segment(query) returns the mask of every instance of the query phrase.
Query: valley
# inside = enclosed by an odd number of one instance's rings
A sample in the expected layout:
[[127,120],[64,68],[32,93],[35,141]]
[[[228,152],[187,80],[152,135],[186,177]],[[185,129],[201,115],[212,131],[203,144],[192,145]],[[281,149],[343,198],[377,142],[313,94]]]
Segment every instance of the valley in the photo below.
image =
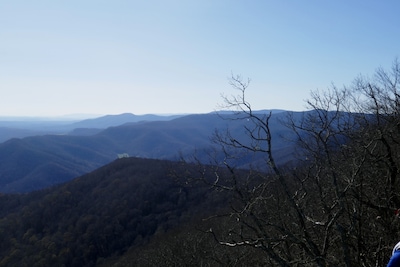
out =
[[[224,132],[228,130],[244,140],[248,137],[243,131],[243,127],[247,121],[235,120],[232,114],[222,114],[210,113],[208,114],[196,114],[177,117],[164,117],[161,121],[159,116],[133,117],[137,120],[132,122],[126,114],[120,116],[109,116],[77,122],[72,125],[57,128],[53,125],[54,132],[68,129],[69,132],[61,134],[47,134],[18,138],[12,138],[0,144],[0,192],[8,193],[27,192],[44,188],[64,182],[100,167],[117,158],[118,154],[125,153],[133,157],[174,160],[186,159],[195,156],[203,162],[209,161],[208,155],[213,145],[211,139],[215,131]],[[289,141],[291,137],[290,132],[280,122],[289,113],[278,111],[271,121],[271,128],[276,136],[274,142],[277,158],[280,164],[284,164],[292,160],[293,146]],[[244,167],[249,163],[249,159],[243,159],[237,164]],[[151,118],[156,120],[142,121],[145,118]],[[261,115],[269,112],[267,111],[260,111]],[[85,126],[89,128],[72,128]],[[122,125],[110,126],[118,123]],[[253,163],[258,160],[253,158]]]

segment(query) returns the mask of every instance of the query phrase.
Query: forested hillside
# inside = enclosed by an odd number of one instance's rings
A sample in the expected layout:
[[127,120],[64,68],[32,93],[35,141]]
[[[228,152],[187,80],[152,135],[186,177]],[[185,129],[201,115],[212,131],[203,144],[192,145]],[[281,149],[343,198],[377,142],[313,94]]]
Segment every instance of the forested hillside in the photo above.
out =
[[[205,162],[209,160],[208,154],[212,145],[211,137],[216,130],[224,132],[228,129],[237,135],[243,140],[247,138],[243,129],[247,122],[234,120],[234,115],[230,114],[217,115],[213,113],[207,114],[190,115],[167,121],[152,121],[128,124],[109,128],[99,132],[95,129],[93,135],[88,134],[90,130],[81,130],[82,135],[76,135],[79,131],[72,135],[48,135],[27,137],[22,139],[12,139],[0,144],[0,192],[10,193],[15,192],[27,192],[44,188],[49,186],[67,181],[85,173],[92,171],[117,158],[117,154],[127,153],[131,156],[147,158],[176,160],[182,157],[192,157],[195,153],[197,158]],[[292,143],[287,142],[287,135],[291,132],[278,122],[288,114],[287,112],[276,113],[271,121],[271,129],[276,135],[275,144],[276,154],[280,153],[278,160],[282,163],[292,160]],[[250,162],[248,158],[239,163],[246,167]],[[269,112],[265,111],[259,114]]]
[[0,0],[0,198],[0,267],[400,267],[400,0],[339,1],[227,0]]
[[128,123],[133,123],[149,121],[165,121],[180,117],[181,115],[165,115],[165,116],[149,114],[145,115],[137,115],[129,113],[122,113],[124,114],[112,115],[107,115],[89,119],[83,119],[64,117],[45,118],[39,117],[0,117],[0,143],[13,138],[20,138],[32,136],[49,135],[49,134],[60,135],[71,134],[76,135],[79,133],[83,133],[87,135],[101,131],[109,127],[122,125]]
[[[400,233],[400,140],[399,97],[400,63],[396,61],[390,73],[379,69],[373,79],[361,77],[356,80],[352,88],[332,89],[326,92],[313,92],[307,103],[311,111],[302,113],[288,113],[278,121],[284,131],[271,131],[277,118],[272,112],[260,113],[254,112],[244,98],[247,84],[234,77],[232,82],[239,91],[239,96],[225,99],[227,106],[236,108],[237,112],[231,114],[228,120],[221,120],[231,126],[230,130],[217,129],[211,136],[218,153],[209,153],[206,164],[196,152],[188,162],[135,158],[120,159],[93,172],[56,187],[19,195],[0,195],[0,228],[0,266],[215,266],[347,266],[385,266]],[[143,146],[144,150],[153,148],[156,139],[181,141],[190,136],[189,132],[200,132],[202,120],[209,123],[213,117],[201,117],[197,125],[190,124],[193,118],[179,118],[177,124],[165,124],[162,131],[154,124],[142,124],[143,128],[111,128],[94,136],[103,140],[124,140],[132,146]],[[291,161],[284,164],[278,160],[282,151],[289,143],[292,149]],[[176,129],[179,124],[193,131],[183,132]],[[156,133],[145,143],[147,131]],[[141,144],[131,140],[132,135],[140,138]],[[28,144],[41,144],[36,138]],[[286,143],[275,141],[283,137]],[[244,158],[249,164],[243,164]]]
[[[399,97],[400,63],[396,60],[389,72],[379,68],[372,78],[358,77],[351,86],[340,89],[334,87],[325,92],[314,91],[306,104],[315,112],[308,113],[299,120],[289,116],[284,124],[295,133],[299,165],[279,166],[275,160],[273,133],[270,129],[271,114],[261,117],[254,114],[245,98],[247,83],[234,76],[232,83],[239,92],[238,96],[225,99],[228,106],[238,108],[237,118],[250,122],[244,129],[249,139],[245,142],[230,132],[215,136],[226,156],[221,166],[203,166],[216,174],[210,184],[214,189],[231,193],[230,209],[225,214],[212,217],[197,226],[203,234],[194,231],[195,227],[184,228],[175,238],[170,235],[138,250],[133,249],[123,257],[112,262],[107,266],[160,266],[163,262],[170,266],[200,265],[207,266],[347,266],[386,266],[391,256],[393,246],[399,241],[400,227],[399,213],[400,207],[400,140]],[[260,172],[256,164],[245,172],[237,170],[230,160],[239,154],[247,153],[263,155],[265,166],[269,167],[268,172]],[[186,244],[184,250],[179,244]]]
[[197,167],[176,162],[134,158],[118,160],[91,173],[78,178],[66,184],[45,190],[22,195],[0,195],[0,237],[2,241],[0,245],[0,266],[94,266],[108,257],[120,255],[130,247],[138,247],[146,244],[150,237],[162,234],[168,230],[174,229],[186,222],[207,216],[224,206],[223,195],[213,195],[203,183],[189,186],[181,179],[188,170],[196,171]]

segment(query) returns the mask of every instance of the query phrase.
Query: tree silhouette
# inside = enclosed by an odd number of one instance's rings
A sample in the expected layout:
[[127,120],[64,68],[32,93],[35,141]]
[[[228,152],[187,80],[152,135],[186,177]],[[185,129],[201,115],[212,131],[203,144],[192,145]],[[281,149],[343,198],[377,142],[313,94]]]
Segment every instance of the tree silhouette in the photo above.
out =
[[[249,121],[243,129],[247,134],[248,140],[238,139],[229,132],[216,132],[214,140],[225,154],[224,160],[214,160],[225,168],[215,168],[215,180],[207,182],[212,186],[232,193],[231,209],[227,216],[235,218],[227,231],[208,230],[219,244],[229,247],[250,247],[264,252],[265,260],[273,266],[382,266],[386,264],[391,246],[396,243],[396,236],[399,230],[399,224],[394,213],[399,207],[400,122],[398,114],[399,106],[400,63],[395,60],[390,71],[378,69],[372,78],[359,76],[351,86],[340,89],[334,86],[325,92],[313,91],[307,104],[310,111],[300,118],[289,115],[282,123],[293,131],[295,137],[288,141],[297,143],[297,165],[278,166],[275,159],[272,133],[269,124],[274,112],[263,114],[254,111],[245,97],[249,82],[236,75],[231,78],[231,85],[239,92],[237,96],[224,97],[225,107],[233,109],[236,113],[236,119]],[[262,154],[265,164],[261,170],[254,165],[244,174],[235,167],[235,159],[244,153],[248,155]]]

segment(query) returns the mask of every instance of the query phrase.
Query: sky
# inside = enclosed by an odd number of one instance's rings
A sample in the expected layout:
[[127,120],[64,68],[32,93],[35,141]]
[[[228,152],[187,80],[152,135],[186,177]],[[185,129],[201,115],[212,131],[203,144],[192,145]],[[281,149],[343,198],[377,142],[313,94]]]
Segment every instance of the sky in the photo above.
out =
[[269,109],[305,110],[305,102],[310,96],[311,91],[328,89],[333,84],[339,87],[350,84],[359,74],[372,75],[378,67],[389,68],[396,57],[400,57],[400,0],[342,0],[332,1],[310,0],[294,1],[276,0],[88,0],[0,0],[0,116],[58,116],[70,114],[118,114],[127,112],[136,114],[207,113],[218,109],[223,103],[222,95],[234,95],[238,93],[229,85],[229,76],[238,75],[251,81],[245,95],[254,110]]

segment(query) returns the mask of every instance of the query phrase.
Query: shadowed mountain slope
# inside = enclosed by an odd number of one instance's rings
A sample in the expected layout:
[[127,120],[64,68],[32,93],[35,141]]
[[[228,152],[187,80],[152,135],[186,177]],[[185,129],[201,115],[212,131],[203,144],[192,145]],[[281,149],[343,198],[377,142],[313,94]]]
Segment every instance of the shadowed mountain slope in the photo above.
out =
[[0,237],[2,241],[0,245],[0,266],[95,266],[101,259],[120,254],[130,247],[143,245],[153,234],[162,233],[177,226],[193,217],[208,214],[224,202],[219,194],[217,199],[208,198],[212,194],[205,186],[191,187],[184,187],[179,180],[171,176],[171,169],[175,174],[182,175],[191,166],[176,162],[134,158],[117,160],[93,172],[53,188],[21,195],[0,195]]
[[30,191],[42,188],[71,179],[107,163],[113,158],[116,152],[110,151],[112,146],[106,138],[98,137],[87,137],[57,136],[50,135],[44,136],[29,137],[22,139],[12,139],[0,145],[0,186],[2,192],[21,192]]
[[[137,157],[164,159],[177,159],[182,156],[189,157],[195,155],[203,161],[208,161],[208,155],[206,151],[210,149],[211,143],[210,138],[216,130],[223,132],[228,128],[238,138],[244,140],[248,139],[243,127],[251,123],[246,120],[233,120],[234,115],[219,115],[212,113],[208,114],[190,115],[167,121],[156,121],[126,124],[115,127],[111,127],[94,135],[86,136],[52,135],[37,136],[20,139],[13,139],[0,144],[0,192],[26,192],[42,188],[68,180],[93,170],[117,158],[117,154],[124,153]],[[274,136],[273,143],[277,159],[281,164],[292,160],[293,144],[287,141],[290,134],[289,130],[280,124],[279,120],[287,116],[286,111],[274,114],[270,121],[270,126]],[[239,165],[244,165],[258,160],[254,158],[246,158]]]
[[49,134],[61,134],[84,135],[93,135],[109,127],[121,125],[128,123],[134,123],[148,121],[165,121],[180,117],[181,115],[155,115],[151,114],[143,115],[136,115],[129,113],[123,113],[125,114],[112,115],[108,115],[90,119],[86,119],[78,121],[74,120],[67,120],[63,117],[57,118],[22,118],[11,118],[4,117],[0,118],[0,143],[8,140],[12,138],[19,138]]
[[130,113],[124,113],[117,115],[106,115],[98,118],[88,119],[73,123],[69,127],[74,129],[77,128],[97,128],[103,129],[114,126],[118,126],[127,123],[139,122],[150,121],[166,121],[174,119],[183,116],[181,115],[169,115],[164,116],[151,114],[141,115],[137,115]]

